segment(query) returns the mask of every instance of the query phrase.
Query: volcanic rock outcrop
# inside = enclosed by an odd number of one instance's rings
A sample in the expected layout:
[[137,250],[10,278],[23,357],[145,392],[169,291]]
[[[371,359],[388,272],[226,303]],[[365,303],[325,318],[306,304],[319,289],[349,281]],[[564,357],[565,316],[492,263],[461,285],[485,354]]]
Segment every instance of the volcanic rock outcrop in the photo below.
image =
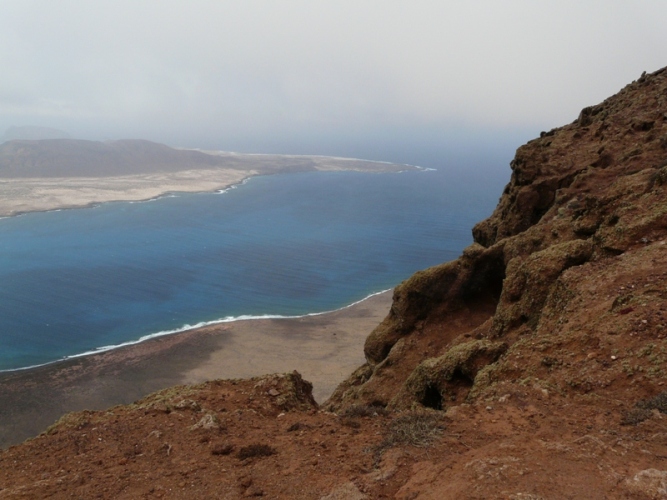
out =
[[492,216],[473,227],[474,243],[455,261],[419,272],[396,288],[389,316],[369,335],[365,347],[366,363],[351,374],[320,409],[310,399],[307,384],[296,374],[172,389],[131,406],[66,417],[42,436],[0,453],[0,497],[207,498],[351,498],[446,499],[667,498],[667,201],[667,68],[643,76],[600,104],[583,109],[574,123],[546,132],[518,149],[512,164],[512,176]]
[[[588,355],[607,361],[617,351],[614,340],[648,328],[648,317],[652,317],[653,340],[660,341],[665,333],[661,314],[665,289],[659,278],[666,249],[664,239],[667,233],[667,71],[663,70],[641,78],[601,104],[584,109],[572,124],[547,132],[520,148],[511,164],[513,174],[492,216],[473,227],[474,242],[458,260],[420,272],[396,288],[391,314],[370,335],[364,348],[368,362],[340,387],[328,404],[334,410],[359,401],[396,405],[413,387],[415,401],[423,406],[447,406],[448,392],[434,384],[426,397],[422,386],[413,384],[418,371],[422,379],[462,378],[471,393],[478,396],[504,381],[513,383],[529,373],[539,375],[536,380],[564,394],[582,392],[577,373],[586,366],[572,361],[567,346],[576,335]],[[506,345],[503,357],[486,354],[487,366],[460,371],[441,361],[464,341],[472,357],[480,345]],[[648,266],[640,289],[615,287],[622,262],[636,261],[635,273]],[[593,276],[597,289],[608,288],[608,295],[582,304],[581,283]],[[646,369],[641,386],[651,394],[663,373],[659,362],[653,367],[638,363]],[[586,336],[580,326],[575,332],[571,325],[576,321],[586,324]],[[614,301],[628,305],[620,315]],[[519,358],[529,358],[520,367],[512,368]],[[635,343],[639,346],[647,340],[637,333]],[[589,313],[611,299],[594,317]],[[542,357],[534,355],[534,346],[539,344]],[[620,364],[630,363],[628,350]],[[572,377],[556,381],[568,370]]]

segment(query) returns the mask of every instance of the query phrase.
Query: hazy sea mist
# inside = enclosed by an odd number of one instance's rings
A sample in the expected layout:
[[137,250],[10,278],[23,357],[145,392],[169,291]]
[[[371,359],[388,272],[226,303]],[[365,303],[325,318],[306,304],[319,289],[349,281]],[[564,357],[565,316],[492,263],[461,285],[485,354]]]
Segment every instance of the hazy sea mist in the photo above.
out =
[[378,291],[389,289],[420,269],[455,258],[471,240],[471,226],[491,213],[503,186],[493,179],[468,181],[442,170],[394,174],[308,173],[258,177],[224,193],[181,194],[141,203],[112,202],[93,208],[29,214],[0,221],[0,369],[11,369],[45,363],[98,348],[134,341],[144,336],[229,317],[271,315],[291,316],[338,309]]

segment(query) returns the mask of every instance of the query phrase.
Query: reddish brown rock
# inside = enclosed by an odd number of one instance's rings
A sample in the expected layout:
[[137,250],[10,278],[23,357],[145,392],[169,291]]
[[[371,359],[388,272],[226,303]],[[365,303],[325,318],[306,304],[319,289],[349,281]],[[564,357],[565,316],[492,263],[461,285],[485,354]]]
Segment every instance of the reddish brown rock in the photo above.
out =
[[[526,499],[557,498],[618,499],[653,499],[667,496],[667,102],[667,70],[643,76],[604,102],[584,109],[572,124],[545,133],[517,150],[510,181],[493,215],[473,228],[475,241],[458,260],[419,272],[396,288],[391,313],[369,336],[364,349],[368,362],[356,370],[321,409],[313,402],[309,384],[296,373],[172,388],[128,406],[68,415],[41,436],[0,453],[0,498],[241,498],[260,495],[267,498]],[[242,454],[245,449],[268,451]]]

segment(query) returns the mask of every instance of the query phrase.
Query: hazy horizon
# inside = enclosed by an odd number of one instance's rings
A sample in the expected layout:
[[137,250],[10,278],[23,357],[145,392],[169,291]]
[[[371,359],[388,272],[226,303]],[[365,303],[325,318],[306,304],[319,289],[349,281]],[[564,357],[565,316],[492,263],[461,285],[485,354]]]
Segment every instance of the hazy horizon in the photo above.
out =
[[141,138],[179,147],[267,153],[324,154],[433,165],[444,156],[450,161],[464,154],[493,155],[507,161],[516,147],[544,131],[573,121],[583,107],[602,101],[642,74],[665,66],[661,47],[667,46],[667,34],[662,25],[667,16],[667,4],[657,1],[532,2],[524,0],[502,2],[312,2],[289,0],[281,3],[212,1],[182,2],[149,0],[84,2],[4,1],[0,27],[6,40],[0,49],[3,77],[0,83],[0,133],[12,126],[45,126],[63,130],[76,138],[95,140]]

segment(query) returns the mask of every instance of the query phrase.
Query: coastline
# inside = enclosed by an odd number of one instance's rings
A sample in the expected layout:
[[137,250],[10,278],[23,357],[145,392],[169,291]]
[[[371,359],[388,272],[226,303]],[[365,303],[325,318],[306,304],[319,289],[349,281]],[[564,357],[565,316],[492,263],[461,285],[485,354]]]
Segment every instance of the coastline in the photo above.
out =
[[[390,309],[392,294],[391,290],[377,293],[340,309],[294,317],[225,318],[202,325],[188,325],[173,331],[155,333],[122,345],[108,346],[36,366],[0,371],[0,418],[0,448],[15,444],[40,433],[65,413],[87,409],[104,409],[119,404],[128,404],[152,392],[179,384],[195,384],[218,378],[248,378],[274,372],[298,371],[314,385],[313,394],[319,403],[328,398],[339,383],[364,362],[363,347],[366,337],[384,318]],[[268,171],[217,168],[109,177],[37,178],[0,179],[0,218],[17,216],[28,213],[90,207],[109,202],[146,202],[174,193],[223,192],[241,185],[253,176],[295,172],[289,169]],[[372,173],[393,173],[422,168],[410,166],[404,170],[397,169],[398,165],[372,162],[377,169],[360,168],[361,160],[321,157],[322,162],[304,171],[352,171]],[[346,167],[324,160],[345,161]]]
[[352,171],[366,173],[398,173],[411,170],[424,171],[434,170],[417,166],[370,160],[321,156],[299,156],[263,154],[245,154],[222,152],[206,152],[208,155],[225,157],[232,167],[197,168],[172,171],[101,177],[0,177],[0,218],[16,216],[27,213],[91,207],[102,203],[123,201],[128,202],[149,201],[175,192],[188,193],[223,191],[241,184],[253,176],[314,171],[328,172],[335,171]]
[[223,191],[240,184],[249,178],[261,174],[255,170],[242,171],[231,169],[185,170],[173,173],[143,174],[97,178],[92,177],[50,178],[0,179],[0,217],[10,217],[32,212],[42,212],[76,208],[87,208],[103,203],[120,201],[131,202],[146,202],[176,192],[185,192],[190,193]]
[[0,373],[0,449],[15,444],[40,433],[66,412],[105,409],[118,404],[129,404],[152,392],[179,384],[195,384],[214,379],[248,378],[274,372],[299,371],[305,379],[313,383],[315,397],[320,403],[329,397],[337,385],[364,361],[363,346],[367,336],[385,317],[391,307],[392,291],[385,291],[335,311],[290,318],[243,319],[214,324],[147,339],[141,342],[83,356],[79,356],[36,367]]
[[268,320],[296,320],[342,313],[346,310],[361,304],[375,297],[390,294],[392,288],[378,292],[374,292],[357,301],[337,309],[291,316],[270,314],[254,316],[249,315],[233,316],[192,324],[186,324],[178,328],[151,333],[123,343],[100,346],[92,350],[65,356],[61,358],[39,364],[6,369],[0,369],[0,378],[2,374],[37,369],[74,359],[98,355],[106,352],[129,347],[163,337],[185,333],[199,331],[209,328],[231,323],[244,322],[256,322]]

